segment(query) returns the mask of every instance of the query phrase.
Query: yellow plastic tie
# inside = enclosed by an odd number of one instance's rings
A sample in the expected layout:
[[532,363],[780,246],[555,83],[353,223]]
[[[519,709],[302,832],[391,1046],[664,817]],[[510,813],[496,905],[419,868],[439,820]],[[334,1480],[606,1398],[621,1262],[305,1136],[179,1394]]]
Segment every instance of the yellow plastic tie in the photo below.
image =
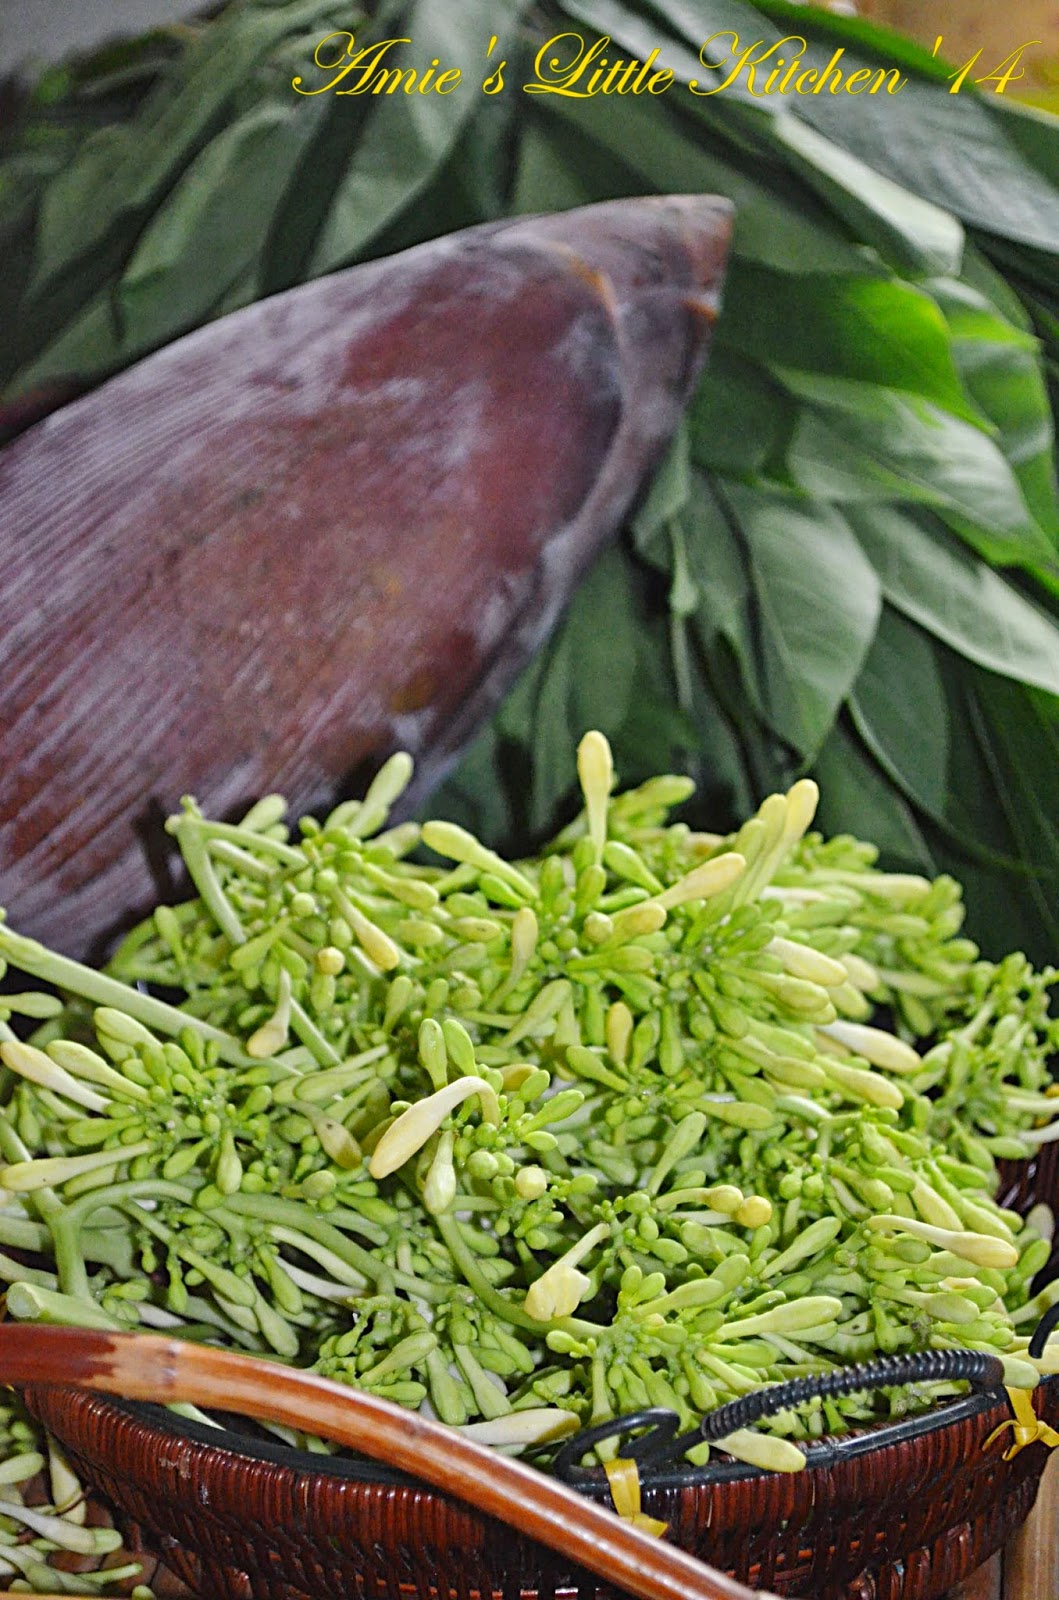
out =
[[1009,1427],[1013,1430],[1014,1440],[1003,1453],[1003,1460],[1009,1461],[1028,1445],[1035,1442],[1041,1442],[1049,1448],[1059,1447],[1059,1433],[1040,1419],[1034,1411],[1030,1390],[1014,1388],[1006,1389],[1015,1417],[1004,1420],[986,1439],[983,1448],[987,1448]]
[[604,1463],[604,1469],[607,1475],[614,1507],[619,1517],[645,1532],[660,1537],[666,1532],[668,1524],[646,1515],[641,1509],[641,1489],[637,1463],[633,1460],[617,1458]]

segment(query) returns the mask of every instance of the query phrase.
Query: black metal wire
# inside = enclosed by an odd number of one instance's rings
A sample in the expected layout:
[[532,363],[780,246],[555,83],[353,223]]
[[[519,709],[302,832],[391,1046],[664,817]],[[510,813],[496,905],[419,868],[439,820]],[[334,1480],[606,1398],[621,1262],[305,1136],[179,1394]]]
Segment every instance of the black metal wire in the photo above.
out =
[[[610,1491],[602,1470],[578,1466],[579,1459],[605,1438],[646,1428],[650,1430],[621,1450],[622,1457],[647,1458],[653,1445],[663,1446],[642,1477],[644,1489],[690,1487],[743,1479],[759,1471],[736,1460],[715,1458],[705,1467],[696,1467],[673,1455],[703,1441],[700,1429],[680,1440],[678,1415],[665,1408],[651,1408],[583,1430],[566,1443],[550,1469],[581,1493],[601,1503],[609,1503]],[[109,1403],[157,1431],[191,1439],[205,1447],[287,1467],[292,1471],[351,1479],[359,1482],[422,1488],[420,1481],[402,1470],[355,1455],[321,1456],[240,1431],[248,1424],[234,1420],[222,1430],[179,1417],[161,1407],[114,1399]],[[973,1393],[899,1419],[804,1443],[806,1467],[826,1471],[879,1450],[909,1443],[930,1433],[965,1422],[995,1406],[1003,1371],[997,1358],[985,1357],[980,1378],[970,1378]],[[878,1372],[881,1362],[819,1375],[823,1378],[876,1386],[881,1380],[864,1375]],[[907,1383],[910,1357],[905,1354],[897,1371],[886,1357],[882,1384]],[[790,1403],[790,1386],[775,1385],[759,1393]],[[1059,1396],[1059,1376],[1043,1380],[1055,1404]],[[944,1352],[944,1356],[977,1357],[977,1352]],[[988,1364],[995,1360],[999,1375],[995,1380]],[[937,1379],[938,1367],[932,1363],[928,1375]],[[720,1417],[728,1408],[720,1408],[709,1417]],[[1042,1344],[1055,1319],[1043,1331]]]
[[622,1450],[623,1457],[650,1471],[678,1461],[691,1448],[705,1441],[715,1442],[762,1419],[815,1398],[830,1398],[868,1390],[924,1382],[965,1381],[980,1392],[988,1393],[1003,1387],[1004,1368],[1000,1358],[983,1352],[964,1350],[932,1350],[881,1357],[877,1360],[766,1386],[706,1414],[696,1429],[680,1435],[677,1414],[664,1408],[653,1408],[614,1419],[578,1433],[563,1445],[553,1463],[552,1472],[569,1482],[585,1452],[607,1438],[618,1438],[646,1427],[648,1431]]
[[1048,1339],[1059,1323],[1059,1301],[1044,1313],[1038,1323],[1029,1345],[1028,1353],[1031,1358],[1038,1359],[1043,1355]]
[[[641,1428],[649,1427],[649,1431],[621,1452],[624,1459],[635,1459],[638,1463],[677,1459],[682,1452],[673,1448],[678,1441],[679,1418],[676,1413],[666,1408],[649,1408],[582,1429],[562,1446],[553,1461],[551,1472],[568,1482],[581,1457],[596,1445],[611,1437],[618,1437]],[[701,1442],[700,1436],[696,1433],[692,1442]]]
[[[737,1462],[713,1461],[707,1469],[693,1467],[681,1459],[695,1444],[720,1439],[767,1416],[811,1399],[918,1382],[966,1381],[976,1393],[872,1429],[811,1441],[806,1446],[807,1465],[825,1469],[882,1447],[903,1443],[937,1428],[960,1422],[988,1407],[988,1397],[1003,1387],[1003,1364],[999,1358],[982,1352],[954,1350],[907,1353],[765,1387],[706,1414],[697,1429],[680,1436],[678,1414],[666,1408],[649,1408],[581,1430],[562,1446],[549,1470],[586,1495],[605,1501],[609,1493],[603,1473],[580,1467],[581,1458],[603,1440],[647,1430],[621,1449],[621,1455],[647,1469],[643,1486],[690,1484],[745,1476],[754,1470]],[[313,1473],[417,1486],[419,1481],[401,1471],[364,1458],[315,1456],[274,1441],[249,1437],[239,1432],[205,1427],[154,1406],[116,1400],[111,1403],[152,1426],[219,1448]],[[1059,1302],[1040,1320],[1028,1350],[1037,1358],[1059,1320]],[[1059,1388],[1059,1377],[1044,1381]]]
[[763,1418],[815,1398],[831,1398],[874,1389],[924,1382],[967,1381],[976,1389],[990,1391],[1003,1385],[1003,1365],[998,1356],[970,1350],[932,1350],[895,1355],[762,1388],[723,1406],[703,1417],[699,1430],[702,1439],[716,1441]]

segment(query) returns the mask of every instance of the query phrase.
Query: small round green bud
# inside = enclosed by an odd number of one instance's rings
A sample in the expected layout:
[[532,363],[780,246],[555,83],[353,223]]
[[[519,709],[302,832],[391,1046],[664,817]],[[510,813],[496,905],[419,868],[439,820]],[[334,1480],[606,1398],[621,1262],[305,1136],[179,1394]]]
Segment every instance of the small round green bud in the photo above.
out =
[[315,957],[315,964],[318,971],[322,974],[335,977],[343,972],[345,965],[345,957],[342,951],[333,945],[329,945],[318,950]]
[[764,1225],[771,1219],[772,1207],[767,1198],[759,1196],[750,1196],[742,1203],[735,1213],[735,1220],[738,1225],[749,1228],[755,1229]]
[[322,1199],[331,1194],[335,1188],[337,1180],[332,1172],[322,1170],[310,1174],[304,1181],[302,1188],[304,1196],[308,1199],[315,1200]]

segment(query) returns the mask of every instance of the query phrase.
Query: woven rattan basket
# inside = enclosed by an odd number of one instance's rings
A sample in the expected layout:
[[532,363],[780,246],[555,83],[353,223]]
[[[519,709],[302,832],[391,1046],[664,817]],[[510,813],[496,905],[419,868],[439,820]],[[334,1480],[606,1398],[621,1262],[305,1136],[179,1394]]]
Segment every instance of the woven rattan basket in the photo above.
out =
[[[86,1483],[109,1499],[129,1537],[152,1549],[198,1593],[233,1600],[411,1600],[483,1600],[494,1595],[510,1600],[592,1599],[607,1592],[598,1580],[459,1501],[374,1464],[305,1454],[232,1432],[222,1435],[159,1410],[68,1389],[29,1389],[26,1400],[68,1450]],[[1046,1457],[1045,1446],[1033,1442],[1008,1462],[991,1431],[1011,1415],[1006,1398],[971,1395],[930,1414],[811,1445],[805,1473],[770,1474],[724,1462],[645,1474],[643,1510],[669,1524],[669,1538],[747,1584],[816,1600],[934,1600],[988,1559],[1030,1512]],[[1018,1211],[1059,1194],[1059,1149],[1047,1145],[1038,1162],[1004,1168],[1000,1198]],[[1037,1389],[1037,1412],[1059,1423],[1059,1377]],[[578,1486],[598,1500],[609,1498],[601,1474]]]
[[[322,1470],[318,1459],[250,1442],[236,1450],[206,1443],[205,1430],[72,1391],[51,1390],[31,1396],[32,1405],[67,1447],[86,1480],[113,1502],[121,1523],[200,1594],[234,1600],[334,1600],[335,1596],[400,1597],[577,1596],[582,1600],[606,1592],[590,1574],[576,1570],[502,1526],[411,1480],[339,1461]],[[824,1445],[802,1474],[780,1476],[730,1469],[709,1480],[702,1474],[661,1476],[644,1494],[645,1510],[669,1522],[671,1539],[753,1586],[820,1600],[929,1600],[944,1593],[997,1550],[1032,1507],[1045,1452],[1034,1444],[1005,1464],[999,1444],[985,1450],[987,1435],[1009,1414],[1006,1406],[970,1401],[963,1418],[887,1441],[886,1430],[858,1439],[861,1451],[833,1454]],[[1059,1421],[1053,1384],[1048,1410]]]
[[[471,1600],[601,1596],[608,1593],[598,1580],[473,1510],[400,1474],[350,1460],[321,1458],[229,1433],[220,1448],[213,1430],[182,1421],[165,1412],[62,1389],[29,1390],[29,1404],[67,1448],[87,1483],[109,1500],[130,1536],[152,1549],[199,1594],[225,1600],[411,1600]],[[770,1476],[732,1463],[654,1473],[645,1479],[644,1509],[669,1523],[669,1538],[752,1586],[816,1600],[931,1600],[954,1586],[997,1550],[1032,1507],[1047,1450],[1033,1443],[1005,1462],[1002,1442],[986,1443],[991,1431],[1011,1415],[1006,1400],[974,1395],[921,1417],[813,1446],[804,1473]],[[1059,1194],[1059,1151],[1047,1145],[1039,1161],[1005,1169],[1001,1198],[1019,1209]],[[1038,1411],[1059,1423],[1059,1383],[1049,1379],[1037,1392]],[[597,1499],[608,1497],[602,1479],[582,1486]]]

